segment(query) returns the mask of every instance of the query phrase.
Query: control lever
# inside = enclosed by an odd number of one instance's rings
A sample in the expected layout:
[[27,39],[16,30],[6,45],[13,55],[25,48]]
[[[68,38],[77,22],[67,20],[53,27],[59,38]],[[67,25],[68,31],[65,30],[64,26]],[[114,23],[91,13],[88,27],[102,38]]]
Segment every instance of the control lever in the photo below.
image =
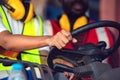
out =
[[78,73],[83,74],[81,73],[85,74],[83,73],[90,73],[88,72],[92,73],[92,70],[90,65],[81,66],[79,67],[75,67],[73,68],[63,64],[57,63],[55,63],[54,66],[54,70],[60,72],[66,72],[64,71],[72,73]]
[[69,66],[58,63],[55,63],[53,68],[54,68],[55,71],[62,72],[66,72],[64,71],[69,72],[73,73],[74,72],[72,67],[69,67]]
[[105,41],[100,41],[99,43],[98,41],[97,47],[101,49],[105,49],[107,45]]

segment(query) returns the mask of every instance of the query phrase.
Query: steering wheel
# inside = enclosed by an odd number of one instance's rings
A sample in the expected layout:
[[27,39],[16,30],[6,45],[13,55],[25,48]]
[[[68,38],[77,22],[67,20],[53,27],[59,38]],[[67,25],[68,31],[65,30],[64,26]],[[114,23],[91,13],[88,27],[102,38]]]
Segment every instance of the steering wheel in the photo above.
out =
[[[105,42],[100,42],[99,41],[98,46],[91,44],[86,44],[82,46],[81,46],[79,50],[74,50],[66,49],[64,48],[60,50],[55,47],[53,47],[49,53],[47,61],[50,68],[54,70],[54,65],[53,60],[59,58],[67,61],[71,63],[75,66],[85,65],[81,62],[83,61],[83,57],[87,56],[87,60],[88,58],[89,57],[91,61],[101,61],[108,57],[111,54],[119,47],[120,43],[120,24],[116,22],[110,21],[101,21],[99,22],[91,23],[82,27],[78,28],[75,30],[71,32],[71,33],[73,37],[79,33],[81,33],[85,32],[94,28],[105,27],[111,27],[115,28],[119,31],[119,35],[118,38],[112,47],[108,49],[104,48],[104,51],[103,48],[102,50],[100,46],[104,47],[106,46]],[[93,50],[91,51],[89,51],[89,50]],[[95,52],[91,52],[93,51],[94,51]],[[89,49],[87,50],[85,49]]]

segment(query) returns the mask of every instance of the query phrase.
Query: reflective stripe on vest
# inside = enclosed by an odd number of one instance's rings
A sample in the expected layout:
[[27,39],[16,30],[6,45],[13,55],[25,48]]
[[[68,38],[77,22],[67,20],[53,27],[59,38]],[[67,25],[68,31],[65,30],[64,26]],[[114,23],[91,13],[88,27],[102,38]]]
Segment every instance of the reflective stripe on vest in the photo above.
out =
[[9,29],[9,32],[12,32],[10,25],[5,12],[2,6],[0,6],[0,12],[2,20],[3,25],[7,28],[8,31]]
[[[28,61],[41,64],[40,57],[40,53],[38,49],[34,49],[30,50],[26,50],[21,52],[21,56],[22,60]],[[27,35],[36,36],[35,28],[34,27],[34,23],[32,19],[30,22],[29,20],[29,22],[25,24],[24,28],[23,35]],[[43,32],[42,25],[42,20],[40,18],[39,16],[38,18],[40,26],[40,33],[39,33],[41,37],[43,33],[42,30]],[[27,53],[28,53],[28,54],[27,55]],[[33,56],[34,56],[34,57],[33,58]]]
[[[34,49],[32,50],[25,50],[24,52],[30,53],[31,54],[27,54],[21,53],[22,60],[33,62],[41,64],[39,63],[41,63],[40,58],[40,54],[38,49]],[[36,34],[34,24],[34,19],[32,19],[32,20],[25,24],[24,27],[23,35],[36,36]],[[10,25],[5,12],[3,8],[2,7],[1,5],[0,7],[0,13],[2,17],[2,22],[5,27],[11,32],[12,32]],[[42,25],[42,21],[40,17],[38,17],[40,27],[40,31],[39,35],[42,36],[43,32]]]

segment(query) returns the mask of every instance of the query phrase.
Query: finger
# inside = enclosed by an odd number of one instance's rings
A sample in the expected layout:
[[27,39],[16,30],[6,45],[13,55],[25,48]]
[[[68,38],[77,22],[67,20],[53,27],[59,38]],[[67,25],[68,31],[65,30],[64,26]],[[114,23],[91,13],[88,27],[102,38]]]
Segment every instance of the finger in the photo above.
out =
[[77,43],[77,39],[73,38],[72,41],[73,43]]
[[70,41],[69,40],[65,35],[61,33],[60,35],[59,33],[60,40],[64,43],[62,44],[66,44]]
[[61,31],[61,32],[68,40],[72,40],[72,36],[71,36],[70,32],[68,32],[64,30]]
[[58,49],[61,49],[62,47],[56,40],[54,44]]
[[74,74],[72,74],[69,80],[73,80],[74,76]]
[[52,43],[52,45],[56,46],[59,50],[60,49],[62,48],[61,44],[64,45],[58,41],[62,41],[58,38],[62,35],[59,35],[62,33],[58,32],[54,37]]
[[64,75],[67,79],[68,76],[68,72],[64,72]]
[[64,30],[60,30],[62,31],[60,32],[66,36],[70,36],[71,35],[70,32]]
[[59,40],[58,42],[61,47],[65,47],[66,43],[63,42],[63,40]]

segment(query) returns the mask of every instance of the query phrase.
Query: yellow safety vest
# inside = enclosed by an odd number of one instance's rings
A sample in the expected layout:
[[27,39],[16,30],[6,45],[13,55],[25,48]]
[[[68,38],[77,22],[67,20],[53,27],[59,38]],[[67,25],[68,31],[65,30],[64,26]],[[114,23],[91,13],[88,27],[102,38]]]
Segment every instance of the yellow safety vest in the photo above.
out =
[[[23,51],[20,53],[21,55],[22,60],[27,61],[28,61],[41,64],[40,55],[40,53],[38,49],[34,49],[30,50],[27,50]],[[23,35],[36,36],[35,28],[34,25],[34,21],[32,18],[32,20],[24,24],[24,28],[22,33]],[[0,13],[2,16],[2,22],[7,29],[8,31],[12,33],[12,31],[8,20],[5,12],[2,6],[0,6]],[[40,33],[39,33],[41,37],[43,34],[43,32],[42,21],[40,17],[37,17],[39,21],[40,27]],[[1,57],[3,57],[2,55]],[[1,65],[0,67],[1,69]]]
[[[22,60],[28,61],[41,64],[40,57],[40,53],[38,49],[34,49],[30,50],[26,50],[21,52],[21,56]],[[34,21],[32,20],[30,21],[29,22],[25,24],[23,31],[23,33],[21,34],[25,35],[36,36],[35,28],[34,25]],[[39,22],[40,26],[40,33],[39,33],[41,37],[43,33],[43,31],[42,27],[43,29],[42,25],[42,21],[40,17],[38,17]]]

